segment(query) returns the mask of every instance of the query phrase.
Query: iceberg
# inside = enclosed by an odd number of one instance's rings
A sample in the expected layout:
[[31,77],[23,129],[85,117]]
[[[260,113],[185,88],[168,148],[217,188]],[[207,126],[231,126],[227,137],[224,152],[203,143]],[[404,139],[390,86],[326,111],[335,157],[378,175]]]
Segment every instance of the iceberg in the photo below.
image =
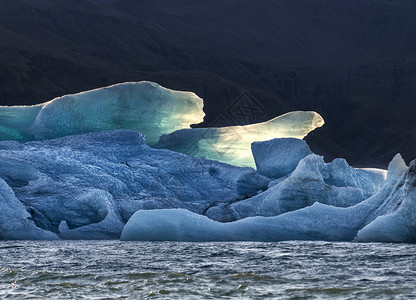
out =
[[205,115],[203,111],[203,101],[193,93],[176,91],[164,88],[155,83],[142,81],[144,82],[131,82],[119,84],[71,95],[60,97],[39,105],[31,106],[24,106],[0,107],[0,140],[7,140],[28,141],[50,139],[76,134],[102,131],[116,129],[130,129],[139,131],[146,136],[147,143],[155,144],[161,135],[185,128],[189,128],[191,124],[201,123]]
[[192,93],[171,91],[151,82],[121,84],[77,94],[64,96],[36,106],[0,107],[0,141],[0,163],[0,239],[111,239],[136,240],[211,241],[250,241],[315,240],[373,242],[416,242],[416,159],[408,167],[398,153],[388,166],[387,177],[379,170],[353,168],[342,158],[325,164],[323,157],[314,154],[302,138],[312,130],[325,124],[322,117],[314,112],[291,112],[263,123],[216,128],[189,128],[191,124],[200,122],[204,116],[202,100]]
[[[256,195],[260,191],[266,190],[270,180],[249,168],[242,168],[200,158],[196,158],[167,150],[153,149],[146,145],[143,135],[133,130],[115,130],[103,132],[69,136],[57,139],[22,143],[11,141],[0,142],[0,177],[5,198],[0,199],[0,224],[2,238],[38,237],[43,239],[45,232],[63,239],[118,239],[125,224],[136,211],[143,210],[169,208],[183,208],[203,215],[208,208],[222,202],[228,203]],[[29,225],[37,229],[32,235],[24,235]]]
[[246,167],[238,167],[202,158],[194,157],[164,149],[155,149],[146,145],[143,135],[134,130],[115,130],[70,136],[57,139],[22,143],[11,141],[0,142],[0,239],[96,239],[208,241],[278,241],[282,240],[375,241],[415,242],[415,161],[408,168],[399,154],[389,164],[387,179],[377,171],[354,169],[341,159],[326,164],[320,156],[310,154],[300,160],[295,170],[286,176],[272,180]]
[[416,178],[416,161],[412,162],[408,169],[400,155],[396,155],[389,166],[387,181],[380,190],[368,199],[353,206],[344,208],[323,204],[317,202],[310,206],[273,217],[251,217],[227,223],[222,223],[182,209],[167,209],[148,211],[138,211],[133,215],[124,228],[121,236],[121,240],[159,240],[182,241],[271,241],[294,240],[356,241],[365,242],[379,241],[400,242],[416,242],[415,217],[414,185]]
[[[345,207],[352,206],[363,201],[371,196],[381,189],[385,182],[384,175],[375,171],[355,169],[348,165],[346,161],[342,159],[337,159],[330,163],[325,163],[322,157],[314,154],[310,154],[299,162],[295,170],[290,174],[283,178],[271,182],[268,189],[264,192],[251,198],[227,204],[221,203],[211,208],[207,211],[206,215],[215,220],[222,221],[233,221],[253,216],[276,216],[291,211],[297,210],[311,205],[317,202],[338,207]],[[292,152],[292,148],[287,148],[287,152]]]
[[0,239],[118,239],[129,240],[232,241],[236,240],[271,241],[287,240],[372,241],[415,242],[415,161],[408,168],[399,154],[389,164],[387,179],[379,172],[352,168],[341,158],[325,164],[322,157],[312,154],[301,159],[294,171],[280,178],[272,180],[246,167],[238,167],[210,160],[190,156],[164,149],[155,149],[146,145],[143,135],[133,130],[115,130],[70,136],[57,139],[22,143],[11,141],[0,142]]
[[177,152],[219,161],[238,166],[255,167],[255,163],[251,151],[251,143],[258,141],[264,141],[276,138],[282,138],[289,137],[301,139],[314,129],[323,126],[324,120],[318,113],[310,111],[295,111],[277,117],[266,122],[242,126],[238,126],[182,129],[168,134],[162,135],[155,147],[172,150]]
[[416,178],[416,160],[411,162],[405,178],[400,178],[399,184],[403,186],[397,185],[397,190],[394,194],[390,196],[389,206],[381,207],[382,213],[378,212],[379,216],[373,221],[359,231],[355,240],[361,242],[399,242],[416,243]]

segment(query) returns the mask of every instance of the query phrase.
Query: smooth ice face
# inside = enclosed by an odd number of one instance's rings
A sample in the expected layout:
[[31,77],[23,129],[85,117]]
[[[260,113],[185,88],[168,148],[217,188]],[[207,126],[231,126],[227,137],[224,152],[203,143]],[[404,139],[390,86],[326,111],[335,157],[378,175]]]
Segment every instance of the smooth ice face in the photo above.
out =
[[0,106],[0,141],[9,140],[24,141],[33,140],[34,137],[31,128],[33,123],[43,106],[44,105],[36,105],[34,106]]
[[191,124],[203,122],[203,101],[193,93],[175,91],[164,88],[153,82],[133,82],[119,84],[76,94],[63,96],[46,103],[36,106],[0,107],[0,140],[15,140],[24,141],[50,139],[69,135],[117,129],[134,129],[145,135],[148,144],[155,144],[161,135],[185,128],[189,128]]
[[348,222],[349,215],[340,208],[322,205],[317,203],[310,207],[275,217],[253,217],[227,223],[216,222],[206,217],[182,209],[139,211],[135,213],[125,226],[121,235],[121,240],[148,241],[189,241],[196,242],[219,241],[264,241],[309,240],[346,241],[352,239],[357,230],[355,216]]
[[238,166],[246,166],[255,168],[255,163],[251,151],[251,143],[258,141],[264,141],[276,138],[282,138],[289,137],[301,139],[314,129],[323,126],[324,122],[323,118],[315,112],[307,111],[294,111],[265,122],[242,126],[235,126],[215,128],[195,128],[176,131],[170,134],[161,136],[159,142],[154,146],[157,148],[163,148],[191,155],[219,161]]
[[312,152],[307,144],[304,140],[292,138],[278,138],[272,140],[261,142],[255,142],[251,144],[251,148],[256,165],[257,171],[261,174],[270,178],[274,178],[276,179],[287,175],[295,170],[300,160],[313,153]]
[[161,210],[139,211],[134,214],[127,223],[124,228],[121,235],[121,240],[162,241],[222,241],[232,240],[233,235],[227,234],[227,227],[224,223],[216,222],[204,216],[199,215],[183,209],[172,209],[170,210]]
[[[23,144],[10,141],[0,142],[0,180],[4,187],[6,198],[0,198],[0,238],[19,238],[26,233],[24,225],[28,222],[39,232],[47,231],[54,236],[58,235],[61,239],[118,239],[127,220],[138,210],[169,208],[185,208],[201,215],[210,207],[222,202],[230,203],[246,197],[250,197],[267,188],[270,180],[260,175],[250,168],[241,168],[161,149],[153,149],[146,145],[143,135],[134,130],[115,130],[111,131],[70,136],[59,139],[31,142]],[[16,220],[19,227],[8,219]],[[7,229],[8,235],[2,235]]]

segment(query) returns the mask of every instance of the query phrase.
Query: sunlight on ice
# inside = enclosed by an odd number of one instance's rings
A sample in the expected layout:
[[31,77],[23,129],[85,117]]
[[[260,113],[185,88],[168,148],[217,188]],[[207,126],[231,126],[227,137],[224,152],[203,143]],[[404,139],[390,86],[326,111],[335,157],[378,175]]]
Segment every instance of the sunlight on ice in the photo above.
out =
[[[309,111],[295,111],[258,124],[213,128],[188,128],[193,124],[203,121],[203,101],[193,93],[172,91],[150,82],[121,84],[63,97],[35,106],[0,107],[0,139],[23,141],[63,138],[23,144],[11,141],[0,142],[0,239],[94,239],[121,238],[125,240],[234,241],[242,240],[259,241],[300,240],[415,242],[416,213],[416,160],[407,166],[399,154],[391,161],[387,174],[382,170],[353,168],[342,158],[325,164],[323,158],[312,153],[305,141],[299,140],[311,131],[323,125],[324,121],[319,114]],[[258,167],[258,173],[250,168],[241,168],[235,166],[255,166],[253,156]],[[184,153],[192,156],[151,148],[147,145]],[[127,128],[134,130],[109,130]]]
[[57,98],[45,103],[33,106],[0,107],[0,140],[12,140],[25,141],[51,139],[76,134],[118,129],[132,129],[140,132],[145,135],[148,144],[156,143],[160,136],[184,128],[189,128],[191,124],[203,122],[203,100],[191,92],[174,91],[151,82],[128,82]]
[[264,141],[276,138],[289,137],[301,139],[311,131],[324,124],[323,118],[315,112],[309,111],[298,111],[287,113],[265,122],[242,126],[235,126],[215,128],[190,128],[190,125],[201,123],[205,115],[203,111],[204,101],[193,93],[170,90],[152,82],[129,82],[56,98],[48,102],[33,106],[18,106],[10,107],[0,106],[0,140],[32,141],[58,138],[70,135],[119,129],[130,129],[138,131],[144,135],[148,145],[171,150],[191,155],[219,161],[239,166],[256,167],[251,152],[251,143],[257,141]]
[[374,168],[360,168],[363,170],[367,171],[371,171],[379,173],[383,175],[386,180],[387,176],[387,171],[386,169]]
[[264,141],[276,138],[285,138],[289,137],[301,139],[314,129],[323,126],[324,120],[318,113],[310,111],[295,111],[277,117],[268,121],[260,123],[242,126],[234,126],[215,128],[196,128],[179,130],[167,135],[163,135],[155,147],[167,149],[187,154],[206,158],[219,161],[238,166],[256,167],[251,152],[251,143],[258,141]]

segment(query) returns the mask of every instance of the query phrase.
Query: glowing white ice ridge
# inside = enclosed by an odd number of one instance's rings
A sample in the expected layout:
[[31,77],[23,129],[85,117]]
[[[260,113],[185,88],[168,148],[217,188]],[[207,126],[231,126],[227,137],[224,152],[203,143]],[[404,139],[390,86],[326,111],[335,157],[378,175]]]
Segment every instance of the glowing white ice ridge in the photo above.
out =
[[309,111],[299,111],[291,112],[262,123],[243,126],[234,126],[218,128],[197,128],[191,129],[190,125],[202,122],[204,117],[203,106],[203,100],[190,92],[182,92],[166,89],[155,83],[149,82],[134,82],[120,84],[57,98],[45,103],[33,106],[26,106],[0,107],[0,140],[9,140],[26,141],[52,139],[77,134],[118,129],[133,129],[143,134],[148,145],[215,160],[239,166],[256,167],[251,152],[251,143],[257,141],[264,141],[276,138],[289,137],[301,139],[311,131],[323,125],[324,121],[319,114]]
[[154,147],[167,149],[182,153],[219,161],[238,166],[256,167],[251,152],[251,143],[258,141],[264,141],[276,138],[287,138],[289,137],[301,139],[314,129],[320,127],[324,124],[324,120],[318,113],[310,111],[295,111],[277,117],[266,122],[242,126],[234,126],[215,128],[196,128],[179,130],[167,135],[161,136],[159,141]]
[[76,134],[102,131],[116,129],[135,129],[145,135],[148,144],[155,144],[161,135],[185,128],[189,128],[191,124],[203,122],[203,101],[193,93],[169,90],[153,82],[132,82],[113,85],[107,87],[56,98],[49,102],[34,106],[28,106],[0,107],[0,140],[11,140],[26,141],[56,138]]

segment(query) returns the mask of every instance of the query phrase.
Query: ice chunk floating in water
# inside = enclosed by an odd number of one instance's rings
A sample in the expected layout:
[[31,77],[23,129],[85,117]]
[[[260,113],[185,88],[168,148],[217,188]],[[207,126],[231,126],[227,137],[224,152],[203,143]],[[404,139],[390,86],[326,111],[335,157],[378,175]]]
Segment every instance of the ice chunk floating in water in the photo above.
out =
[[323,118],[315,112],[309,111],[294,111],[265,122],[242,126],[234,126],[215,128],[196,128],[179,130],[167,135],[163,135],[155,146],[157,148],[162,148],[219,161],[239,166],[244,166],[255,167],[255,163],[251,153],[251,144],[256,141],[264,141],[276,138],[280,138],[291,137],[301,139],[314,129],[320,127],[324,124]]
[[220,202],[230,203],[245,197],[250,197],[267,188],[269,179],[260,175],[250,168],[241,168],[201,158],[197,158],[166,150],[153,149],[146,145],[143,136],[135,130],[117,130],[81,135],[74,135],[58,139],[23,143],[8,141],[0,142],[0,238],[45,238],[45,233],[65,239],[118,239],[127,220],[138,210],[168,208],[185,208],[201,215],[210,207]]
[[[115,239],[120,238],[138,240],[248,240],[271,241],[297,239],[309,240],[370,241],[415,241],[414,200],[414,163],[408,168],[399,155],[390,164],[387,179],[375,172],[353,169],[342,159],[325,164],[321,157],[311,154],[300,160],[295,170],[282,178],[272,181],[249,168],[241,168],[214,161],[189,156],[163,149],[154,149],[147,146],[142,135],[135,131],[116,130],[104,132],[70,136],[58,139],[22,144],[10,141],[0,142],[0,236],[4,239],[20,238],[41,239],[58,238],[67,239]],[[232,216],[236,221],[227,223],[217,222]]]
[[50,139],[75,134],[102,131],[116,129],[135,129],[145,135],[148,144],[154,144],[162,134],[166,134],[181,129],[190,127],[190,125],[202,122],[204,116],[202,99],[190,92],[180,92],[164,88],[153,82],[139,82],[137,83],[124,83],[80,93],[57,98],[49,102],[34,106],[0,107],[0,140],[13,140],[24,141]]
[[416,242],[416,174],[416,161],[412,162],[408,169],[399,154],[390,163],[387,180],[383,187],[374,195],[368,199],[353,206],[344,208],[317,203],[307,207],[273,217],[251,217],[228,223],[217,222],[200,215],[195,214],[185,210],[167,210],[139,211],[134,214],[123,229],[121,240],[162,240],[185,241],[245,241],[317,240],[338,241],[349,241],[354,240],[364,242]]

